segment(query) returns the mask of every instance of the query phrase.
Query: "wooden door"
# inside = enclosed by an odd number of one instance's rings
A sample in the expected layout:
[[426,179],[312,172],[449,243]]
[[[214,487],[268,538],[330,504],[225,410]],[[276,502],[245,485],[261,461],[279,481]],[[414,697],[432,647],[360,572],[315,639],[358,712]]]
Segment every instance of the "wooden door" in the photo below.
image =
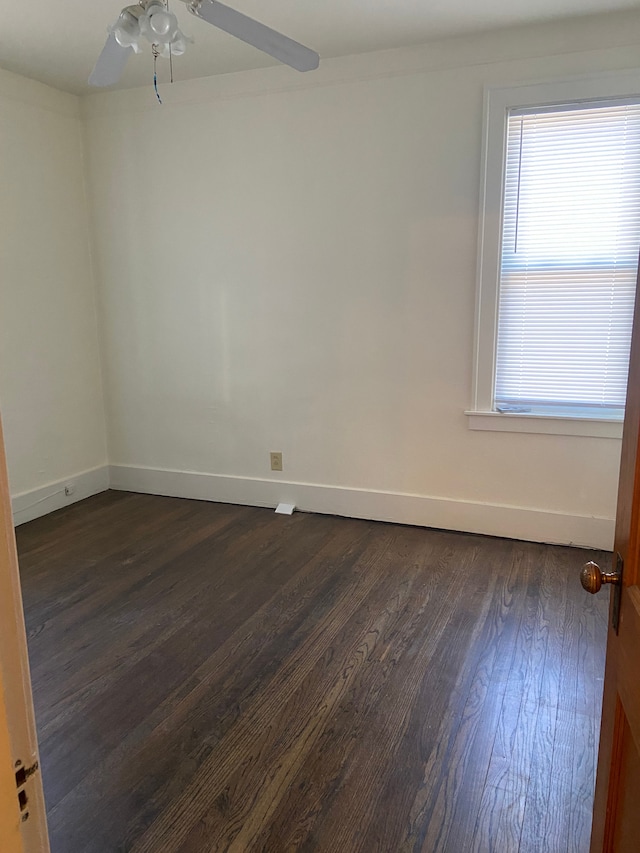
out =
[[617,634],[612,624],[616,605],[616,587],[612,585],[601,732],[590,853],[638,853],[640,849],[640,449],[640,282],[636,302],[619,485],[613,571],[617,570],[618,554],[622,560],[622,582],[619,590],[619,626]]
[[0,850],[4,853],[48,853],[49,849],[33,707],[13,523],[7,477],[2,430],[0,423]]

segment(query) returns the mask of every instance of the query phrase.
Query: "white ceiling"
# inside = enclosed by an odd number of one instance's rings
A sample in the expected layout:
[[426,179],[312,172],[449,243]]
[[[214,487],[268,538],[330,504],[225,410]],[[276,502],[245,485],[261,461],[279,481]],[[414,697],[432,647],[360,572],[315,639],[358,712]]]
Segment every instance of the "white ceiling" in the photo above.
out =
[[[312,47],[325,58],[418,44],[444,36],[461,35],[475,31],[594,13],[640,7],[640,0],[268,0],[226,0],[227,4]],[[78,94],[88,91],[86,80],[104,43],[107,26],[115,20],[126,0],[2,0],[0,19],[0,67]],[[177,13],[184,31],[195,38],[186,55],[174,61],[175,79],[188,79],[274,65],[270,58],[209,25],[192,17],[178,0],[172,0],[171,6]],[[149,83],[152,59],[149,53],[131,57],[120,87],[125,88]]]

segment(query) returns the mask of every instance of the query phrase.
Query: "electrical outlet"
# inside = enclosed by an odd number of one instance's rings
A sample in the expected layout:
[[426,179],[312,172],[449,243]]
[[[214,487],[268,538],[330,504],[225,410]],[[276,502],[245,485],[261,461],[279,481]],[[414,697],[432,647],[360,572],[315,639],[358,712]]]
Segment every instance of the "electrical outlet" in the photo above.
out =
[[70,496],[74,494],[76,490],[76,488],[75,483],[69,483],[65,485],[64,490],[65,496]]
[[283,461],[281,452],[270,452],[271,471],[283,471]]

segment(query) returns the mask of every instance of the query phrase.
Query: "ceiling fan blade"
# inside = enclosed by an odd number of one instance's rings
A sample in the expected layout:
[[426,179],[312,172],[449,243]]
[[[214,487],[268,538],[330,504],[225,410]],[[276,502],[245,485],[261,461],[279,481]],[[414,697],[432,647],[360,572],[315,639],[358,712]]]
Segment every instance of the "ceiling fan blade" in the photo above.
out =
[[129,47],[122,47],[116,40],[112,32],[108,38],[102,51],[90,76],[88,81],[90,85],[101,87],[113,85],[119,81],[121,77],[130,54],[133,50]]
[[189,6],[193,14],[299,71],[315,70],[319,64],[319,57],[317,53],[295,41],[247,16],[215,0],[201,0],[201,2]]

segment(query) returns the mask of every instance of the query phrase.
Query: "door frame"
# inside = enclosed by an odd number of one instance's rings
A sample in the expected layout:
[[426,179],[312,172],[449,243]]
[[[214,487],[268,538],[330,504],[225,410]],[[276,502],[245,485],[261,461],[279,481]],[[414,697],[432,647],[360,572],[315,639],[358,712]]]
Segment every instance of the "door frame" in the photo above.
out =
[[[23,609],[12,510],[8,482],[2,425],[0,419],[0,836],[8,841],[10,853],[46,853],[50,851],[39,757]],[[16,772],[20,767],[31,771],[23,784],[17,785]],[[18,798],[19,789],[27,801],[21,809]]]

